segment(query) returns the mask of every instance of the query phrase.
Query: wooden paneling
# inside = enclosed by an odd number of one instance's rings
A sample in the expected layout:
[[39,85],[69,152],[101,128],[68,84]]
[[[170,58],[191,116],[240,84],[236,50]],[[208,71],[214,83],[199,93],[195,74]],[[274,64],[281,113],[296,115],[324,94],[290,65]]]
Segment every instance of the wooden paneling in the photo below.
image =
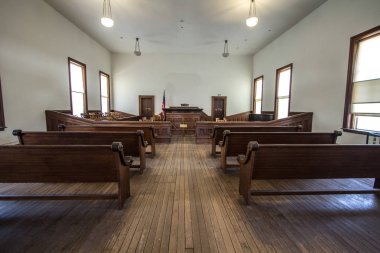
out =
[[18,136],[19,142],[22,145],[106,145],[107,143],[118,142],[122,143],[123,147],[124,155],[129,156],[138,157],[140,161],[139,164],[134,164],[130,166],[134,168],[139,168],[141,173],[145,170],[146,166],[145,151],[147,144],[144,139],[143,131],[139,130],[134,132],[60,132],[56,131],[40,132],[24,132],[20,130],[14,130],[12,135]]
[[62,124],[67,125],[105,125],[128,126],[154,126],[155,132],[157,136],[157,142],[170,142],[171,134],[171,123],[167,121],[109,121],[105,120],[101,121],[96,121],[88,119],[79,118],[72,115],[67,111],[54,111],[46,110],[45,113],[46,117],[47,131],[58,131],[58,125]]
[[[223,140],[219,142],[219,144],[221,151],[221,155],[220,159],[221,163],[221,168],[225,171],[228,165],[227,162],[227,158],[231,156],[237,156],[240,154],[245,154],[247,151],[247,146],[250,141],[255,141],[261,144],[335,144],[338,137],[342,135],[341,131],[336,131],[328,133],[316,132],[311,133],[307,132],[230,132],[230,130],[226,130],[224,133]],[[232,166],[236,166],[236,162],[235,164]]]
[[[262,122],[254,121],[238,121],[216,122],[207,122],[201,121],[196,123],[196,139],[197,143],[210,143],[213,130],[215,125],[226,126],[238,126],[236,125],[243,126],[241,125],[248,126],[297,126],[301,125],[303,132],[312,132],[312,126],[313,112],[292,112],[289,117],[275,120]],[[249,112],[246,116],[248,117]],[[267,113],[266,111],[262,113]]]
[[[60,145],[25,145],[0,146],[0,182],[23,183],[48,182],[118,182],[118,194],[112,197],[119,200],[119,207],[122,207],[126,197],[130,196],[129,173],[129,168],[131,161],[124,160],[122,152],[123,147],[121,143],[114,142],[112,145],[77,145],[73,146],[69,145],[60,146]],[[40,199],[79,199],[109,198],[113,196],[105,196],[91,194],[86,196],[82,194],[77,195],[31,195],[27,194],[23,196],[5,194],[0,196],[0,200],[14,200],[21,199],[26,200],[35,198]]]
[[[240,167],[240,174],[239,191],[248,204],[250,200],[251,184],[251,179],[318,179],[341,178],[375,178],[375,182],[374,187],[379,187],[380,173],[377,159],[380,155],[380,145],[338,145],[334,144],[304,145],[301,144],[297,145],[281,144],[283,145],[258,144],[255,140],[248,144],[246,155],[239,155],[238,160]],[[322,191],[315,191],[316,195],[325,193],[334,194],[331,190],[324,192],[322,188]],[[353,193],[360,193],[360,191],[354,190]],[[337,191],[336,195],[345,191]],[[369,193],[368,189],[363,193]],[[310,190],[306,193],[311,194]]]
[[[209,145],[196,145],[194,139],[189,136],[174,136],[170,144],[162,143],[158,144],[159,154],[155,159],[147,159],[149,169],[142,175],[131,175],[131,196],[126,202],[123,210],[115,210],[115,201],[37,201],[27,202],[15,201],[1,202],[0,217],[0,243],[2,252],[180,252],[279,252],[283,253],[306,252],[380,252],[380,246],[378,241],[380,237],[379,198],[373,195],[279,196],[254,196],[252,205],[246,206],[239,196],[238,188],[239,178],[238,170],[224,174],[218,169],[219,161],[209,156]],[[256,180],[252,186],[254,190],[333,189],[372,189],[373,179],[332,179],[330,180]],[[0,184],[0,193],[16,193],[20,194],[31,192],[38,194],[92,192],[107,194],[117,191],[117,185],[110,183],[74,184]]]

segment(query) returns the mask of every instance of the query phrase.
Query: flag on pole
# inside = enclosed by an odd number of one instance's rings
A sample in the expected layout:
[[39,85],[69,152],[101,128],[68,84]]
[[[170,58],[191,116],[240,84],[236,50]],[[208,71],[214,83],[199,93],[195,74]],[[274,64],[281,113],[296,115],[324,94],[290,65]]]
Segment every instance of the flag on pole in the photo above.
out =
[[162,102],[162,108],[163,120],[167,119],[166,118],[165,111],[164,109],[166,108],[166,101],[165,94],[165,90],[164,90]]

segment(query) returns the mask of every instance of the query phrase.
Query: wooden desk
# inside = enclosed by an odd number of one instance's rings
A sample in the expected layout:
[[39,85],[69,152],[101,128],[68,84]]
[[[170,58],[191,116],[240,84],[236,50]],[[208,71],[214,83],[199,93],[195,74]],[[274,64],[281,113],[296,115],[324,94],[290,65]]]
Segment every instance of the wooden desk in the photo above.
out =
[[[203,109],[196,107],[189,107],[185,106],[187,107],[172,107],[166,108],[164,109],[166,116],[166,121],[170,121],[172,124],[171,133],[177,135],[195,135],[195,124],[196,122],[201,120],[201,113]],[[180,125],[182,124],[187,125],[187,128],[181,127]]]

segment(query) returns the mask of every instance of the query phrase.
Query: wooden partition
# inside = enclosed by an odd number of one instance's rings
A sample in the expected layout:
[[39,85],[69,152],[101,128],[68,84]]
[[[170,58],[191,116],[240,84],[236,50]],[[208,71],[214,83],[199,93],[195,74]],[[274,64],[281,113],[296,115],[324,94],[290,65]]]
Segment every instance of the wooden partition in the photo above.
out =
[[[221,126],[297,126],[302,125],[302,132],[312,132],[312,124],[313,112],[292,112],[289,117],[270,121],[232,121],[222,122],[204,121],[200,121],[196,123],[196,143],[211,143],[211,138],[213,131],[214,126],[218,125]],[[249,116],[249,111],[238,115],[232,119],[239,118],[244,118]]]
[[98,121],[94,120],[81,118],[71,115],[69,111],[57,111],[45,110],[46,118],[46,125],[47,131],[58,131],[58,124],[71,125],[103,125],[126,126],[153,126],[157,137],[157,142],[170,142],[171,136],[171,123],[167,121],[116,121],[102,120]]

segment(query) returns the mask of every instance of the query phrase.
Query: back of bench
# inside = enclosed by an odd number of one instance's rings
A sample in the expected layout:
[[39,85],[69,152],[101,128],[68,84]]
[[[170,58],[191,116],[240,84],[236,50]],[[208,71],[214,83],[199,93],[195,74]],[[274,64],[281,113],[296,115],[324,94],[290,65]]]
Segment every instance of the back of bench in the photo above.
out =
[[223,138],[223,135],[224,131],[228,130],[232,132],[299,132],[302,130],[302,126],[215,126],[213,130],[212,138],[215,138],[216,143],[215,141],[216,146]]
[[259,179],[317,179],[340,178],[380,178],[380,169],[378,159],[380,156],[380,145],[260,145],[250,144],[254,160],[253,165],[252,178]]
[[35,182],[118,182],[119,179],[118,164],[126,165],[122,152],[122,143],[114,143],[111,145],[95,145],[97,146],[77,145],[73,146],[69,145],[45,146],[47,145],[8,145],[0,146],[0,182],[8,183]]
[[319,179],[342,178],[375,178],[374,188],[380,188],[380,172],[378,158],[380,155],[380,145],[347,145],[325,144],[308,145],[302,144],[259,144],[255,141],[250,141],[247,147],[247,151],[245,155],[239,155],[237,159],[240,165],[239,193],[244,197],[246,203],[249,203],[252,179]]
[[144,144],[143,133],[141,130],[134,132],[62,132],[58,131],[38,132],[24,132],[20,130],[14,130],[12,135],[18,136],[20,144],[25,145],[105,145],[114,142],[122,142],[123,148],[125,155],[134,156],[140,156],[140,151],[139,147]]
[[57,127],[62,131],[75,132],[88,132],[95,131],[99,132],[103,131],[110,132],[135,132],[138,130],[142,130],[144,133],[144,139],[150,144],[154,143],[156,137],[154,131],[154,127],[152,126],[128,126],[106,125],[65,125],[61,124]]
[[256,141],[261,144],[335,144],[338,136],[342,134],[340,131],[335,131],[331,133],[305,132],[264,132],[260,133],[246,132],[231,132],[227,129],[224,133],[223,142],[222,140],[221,146],[226,148],[225,155],[228,156],[236,156],[240,154],[244,154],[246,151],[247,145],[249,141]]

